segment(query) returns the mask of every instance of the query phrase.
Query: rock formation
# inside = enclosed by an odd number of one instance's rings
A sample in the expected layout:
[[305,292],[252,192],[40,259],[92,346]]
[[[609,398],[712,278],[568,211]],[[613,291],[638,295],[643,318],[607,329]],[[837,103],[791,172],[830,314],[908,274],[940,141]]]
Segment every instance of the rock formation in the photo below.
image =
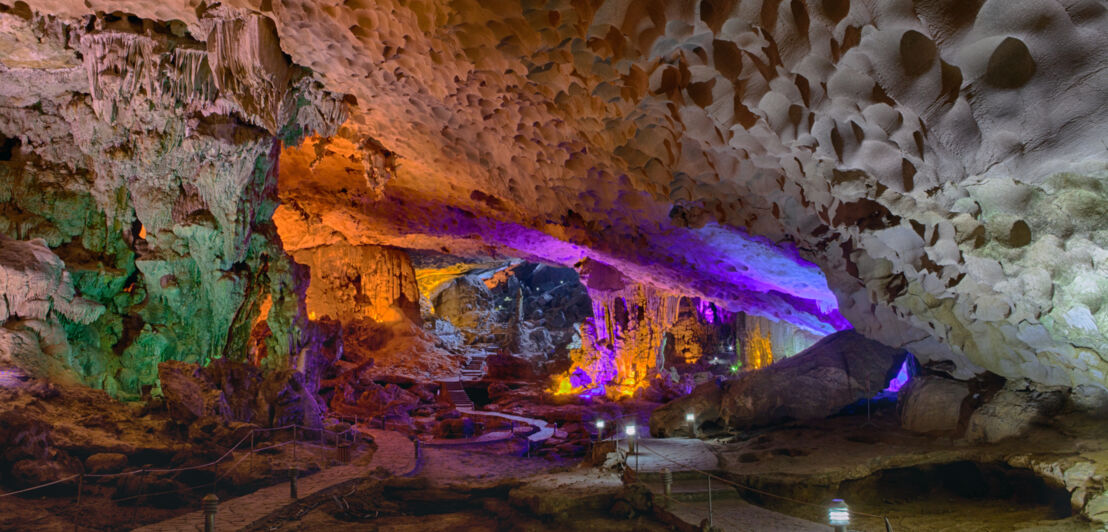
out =
[[365,319],[383,323],[391,323],[404,319],[420,323],[419,294],[411,261],[405,251],[375,246],[351,246],[344,244],[334,244],[293,252],[294,261],[310,267],[311,278],[307,291],[306,303],[310,318],[328,316],[342,322]]
[[4,86],[0,111],[3,233],[21,240],[43,238],[65,263],[81,295],[106,307],[93,324],[66,326],[78,374],[89,383],[133,395],[156,379],[151,360],[235,357],[269,293],[272,364],[297,351],[296,273],[279,247],[269,216],[302,226],[295,250],[345,242],[474,254],[500,253],[569,266],[586,258],[613,267],[636,283],[825,333],[852,326],[870,338],[910,351],[925,363],[945,363],[963,379],[983,370],[1052,385],[1105,385],[1108,361],[1102,288],[1105,282],[1103,105],[1107,9],[1094,1],[986,1],[963,4],[780,1],[686,3],[597,1],[498,6],[353,1],[327,7],[308,1],[235,0],[199,9],[188,1],[31,0],[0,12]]
[[[302,302],[299,274],[282,249],[272,222],[279,139],[293,141],[306,130],[325,130],[341,120],[341,103],[306,82],[304,70],[288,63],[278,47],[272,20],[246,12],[213,12],[205,23],[206,41],[194,39],[179,22],[161,22],[114,15],[91,16],[83,22],[31,14],[24,3],[0,15],[5,34],[26,44],[17,55],[4,57],[4,94],[0,96],[0,134],[4,135],[3,183],[0,187],[0,225],[9,236],[21,239],[40,238],[58,254],[77,293],[104,310],[75,318],[60,304],[56,324],[65,331],[59,344],[70,352],[67,364],[85,383],[131,398],[157,384],[157,364],[167,359],[206,363],[224,357],[241,361],[264,300],[268,305],[265,366],[280,370],[298,350],[298,318]],[[8,299],[26,297],[18,289],[4,294]]]
[[789,421],[817,419],[831,415],[854,402],[872,397],[885,388],[904,362],[905,352],[867,339],[853,331],[843,331],[826,337],[799,354],[757,371],[746,373],[724,383],[722,389],[714,383],[707,383],[696,388],[690,396],[670,403],[655,411],[651,419],[651,433],[658,436],[672,435],[676,431],[687,430],[684,413],[693,412],[697,424],[716,421],[734,428],[745,429]]

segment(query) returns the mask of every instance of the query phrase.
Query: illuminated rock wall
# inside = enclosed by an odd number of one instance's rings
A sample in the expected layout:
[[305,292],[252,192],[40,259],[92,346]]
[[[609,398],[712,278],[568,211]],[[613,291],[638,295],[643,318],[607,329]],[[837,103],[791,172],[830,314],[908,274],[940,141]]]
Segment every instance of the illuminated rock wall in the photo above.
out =
[[[8,18],[23,19],[31,9],[64,17],[66,26],[49,39],[6,37],[4,91],[21,92],[18,108],[34,105],[37,95],[86,90],[92,73],[96,111],[131,120],[123,106],[137,89],[160,97],[200,89],[218,113],[181,112],[201,131],[239,131],[203,117],[234,117],[271,131],[295,118],[332,117],[331,104],[300,105],[279,88],[297,75],[281,53],[313,73],[307,84],[342,94],[351,110],[333,154],[343,171],[323,192],[306,189],[283,215],[305,218],[317,240],[434,249],[454,253],[494,251],[568,265],[587,257],[614,265],[639,282],[718,302],[729,309],[791,322],[821,335],[853,325],[864,335],[911,351],[925,363],[950,362],[960,377],[986,370],[1053,384],[1108,384],[1108,305],[1102,305],[1105,281],[1105,161],[1108,11],[1096,0],[1019,0],[879,2],[794,0],[700,1],[553,0],[541,3],[262,0],[228,0],[217,7],[188,0],[29,0],[9,10]],[[150,27],[181,39],[182,46],[166,46],[158,75],[116,76],[111,69],[72,69],[112,48],[114,56],[152,61],[145,39],[84,38],[85,16],[99,11],[135,14],[112,23]],[[8,126],[9,134],[32,135],[51,125]],[[117,100],[105,80],[130,87]],[[81,59],[66,48],[81,46]]]
[[735,336],[738,340],[739,358],[739,367],[746,369],[758,369],[801,352],[816,343],[821,337],[787,323],[739,313],[735,318]]
[[668,360],[678,363],[695,363],[705,355],[707,350],[723,351],[721,328],[730,326],[731,315],[699,299],[682,297],[651,286],[631,282],[609,266],[593,261],[585,261],[578,266],[592,301],[593,315],[581,325],[582,340],[581,347],[571,352],[572,365],[569,371],[557,380],[555,392],[562,394],[604,395],[614,398],[628,396],[647,386]]
[[[75,292],[104,311],[82,320],[63,312],[46,317],[64,337],[36,337],[52,363],[37,365],[56,376],[58,365],[87,383],[121,397],[134,396],[158,383],[157,364],[168,359],[204,363],[219,358],[246,360],[251,332],[263,319],[269,335],[260,340],[268,356],[253,356],[268,367],[285,368],[298,350],[304,279],[283,251],[270,218],[275,205],[276,167],[280,136],[293,141],[306,128],[322,127],[329,96],[301,84],[303,71],[289,64],[277,48],[272,23],[251,14],[215,11],[221,18],[208,21],[214,39],[206,43],[189,38],[180,26],[110,16],[92,17],[79,26],[19,13],[0,13],[2,39],[22,38],[19,54],[0,57],[6,66],[0,96],[0,134],[4,135],[0,166],[0,232],[19,240],[41,238],[61,260]],[[324,105],[306,114],[298,111],[313,101]],[[264,300],[269,300],[267,317],[258,316]],[[29,317],[20,312],[7,316],[8,322]],[[341,119],[338,103],[327,117]]]
[[420,296],[413,267],[406,251],[376,246],[352,246],[345,244],[335,244],[293,252],[295,261],[310,268],[311,278],[306,294],[306,304],[310,319],[329,317],[344,323],[359,319],[368,319],[382,323],[390,323],[406,319],[417,324],[421,322],[419,307]]

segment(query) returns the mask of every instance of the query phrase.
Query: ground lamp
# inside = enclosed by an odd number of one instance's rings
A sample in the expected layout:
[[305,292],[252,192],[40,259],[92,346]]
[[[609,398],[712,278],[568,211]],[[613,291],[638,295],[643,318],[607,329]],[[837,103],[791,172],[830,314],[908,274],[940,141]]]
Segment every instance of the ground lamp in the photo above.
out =
[[689,426],[690,434],[692,437],[696,437],[695,426],[695,414],[692,412],[686,412],[685,419]]
[[847,532],[847,527],[850,521],[850,516],[849,509],[845,502],[841,499],[834,499],[831,504],[828,510],[828,514],[829,524],[838,532]]
[[602,419],[596,419],[595,424],[597,431],[597,439],[599,440],[603,438],[603,434],[605,426],[605,421]]

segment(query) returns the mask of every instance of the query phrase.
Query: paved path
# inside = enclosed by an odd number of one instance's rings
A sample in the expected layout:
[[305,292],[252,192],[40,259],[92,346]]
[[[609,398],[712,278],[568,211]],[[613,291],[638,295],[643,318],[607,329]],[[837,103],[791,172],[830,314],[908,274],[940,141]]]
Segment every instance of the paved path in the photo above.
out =
[[[712,505],[713,515],[712,523],[714,527],[729,532],[746,532],[750,531],[767,532],[832,532],[831,527],[765,509],[735,498],[720,500],[714,500]],[[708,515],[708,501],[687,502],[683,501],[675,501],[667,511],[672,515],[689,525],[698,526]]]
[[[395,475],[405,474],[415,468],[414,446],[406,436],[393,431],[359,428],[362,433],[372,435],[378,447],[368,463],[354,464],[329,468],[298,480],[298,495],[303,498],[335,485],[364,476],[379,467],[383,467]],[[283,482],[234,499],[222,502],[216,515],[215,531],[224,532],[243,529],[294,502],[290,497],[288,482]],[[195,511],[169,520],[135,529],[142,532],[194,532],[203,529],[203,512]],[[316,447],[305,445],[304,452],[309,455],[316,451]]]
[[479,411],[472,409],[465,409],[459,408],[459,411],[481,415],[497,417],[537,427],[538,431],[528,437],[528,440],[534,443],[544,441],[554,435],[554,427],[549,424],[544,420],[525,417],[493,411]]
[[[717,458],[708,445],[698,439],[684,438],[659,439],[645,438],[639,441],[638,464],[638,476],[654,494],[656,501],[664,501],[663,468],[672,471],[673,479],[670,502],[663,513],[668,513],[671,519],[682,522],[686,528],[696,528],[709,514],[709,483],[704,471],[719,475]],[[831,527],[765,509],[743,501],[737,488],[712,479],[710,493],[713,526],[725,531],[794,532],[829,532]],[[629,465],[634,469],[636,460],[635,456],[627,458]],[[621,447],[626,448],[625,441]]]

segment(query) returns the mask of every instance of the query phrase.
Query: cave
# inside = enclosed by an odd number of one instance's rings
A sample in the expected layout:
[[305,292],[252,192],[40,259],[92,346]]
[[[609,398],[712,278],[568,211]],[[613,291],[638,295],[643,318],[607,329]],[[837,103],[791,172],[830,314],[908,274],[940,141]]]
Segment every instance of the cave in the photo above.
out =
[[1108,511],[1108,227],[1108,9],[1098,0],[982,0],[970,2],[859,2],[850,0],[449,2],[238,0],[228,2],[0,0],[0,530],[897,530],[1102,530]]

